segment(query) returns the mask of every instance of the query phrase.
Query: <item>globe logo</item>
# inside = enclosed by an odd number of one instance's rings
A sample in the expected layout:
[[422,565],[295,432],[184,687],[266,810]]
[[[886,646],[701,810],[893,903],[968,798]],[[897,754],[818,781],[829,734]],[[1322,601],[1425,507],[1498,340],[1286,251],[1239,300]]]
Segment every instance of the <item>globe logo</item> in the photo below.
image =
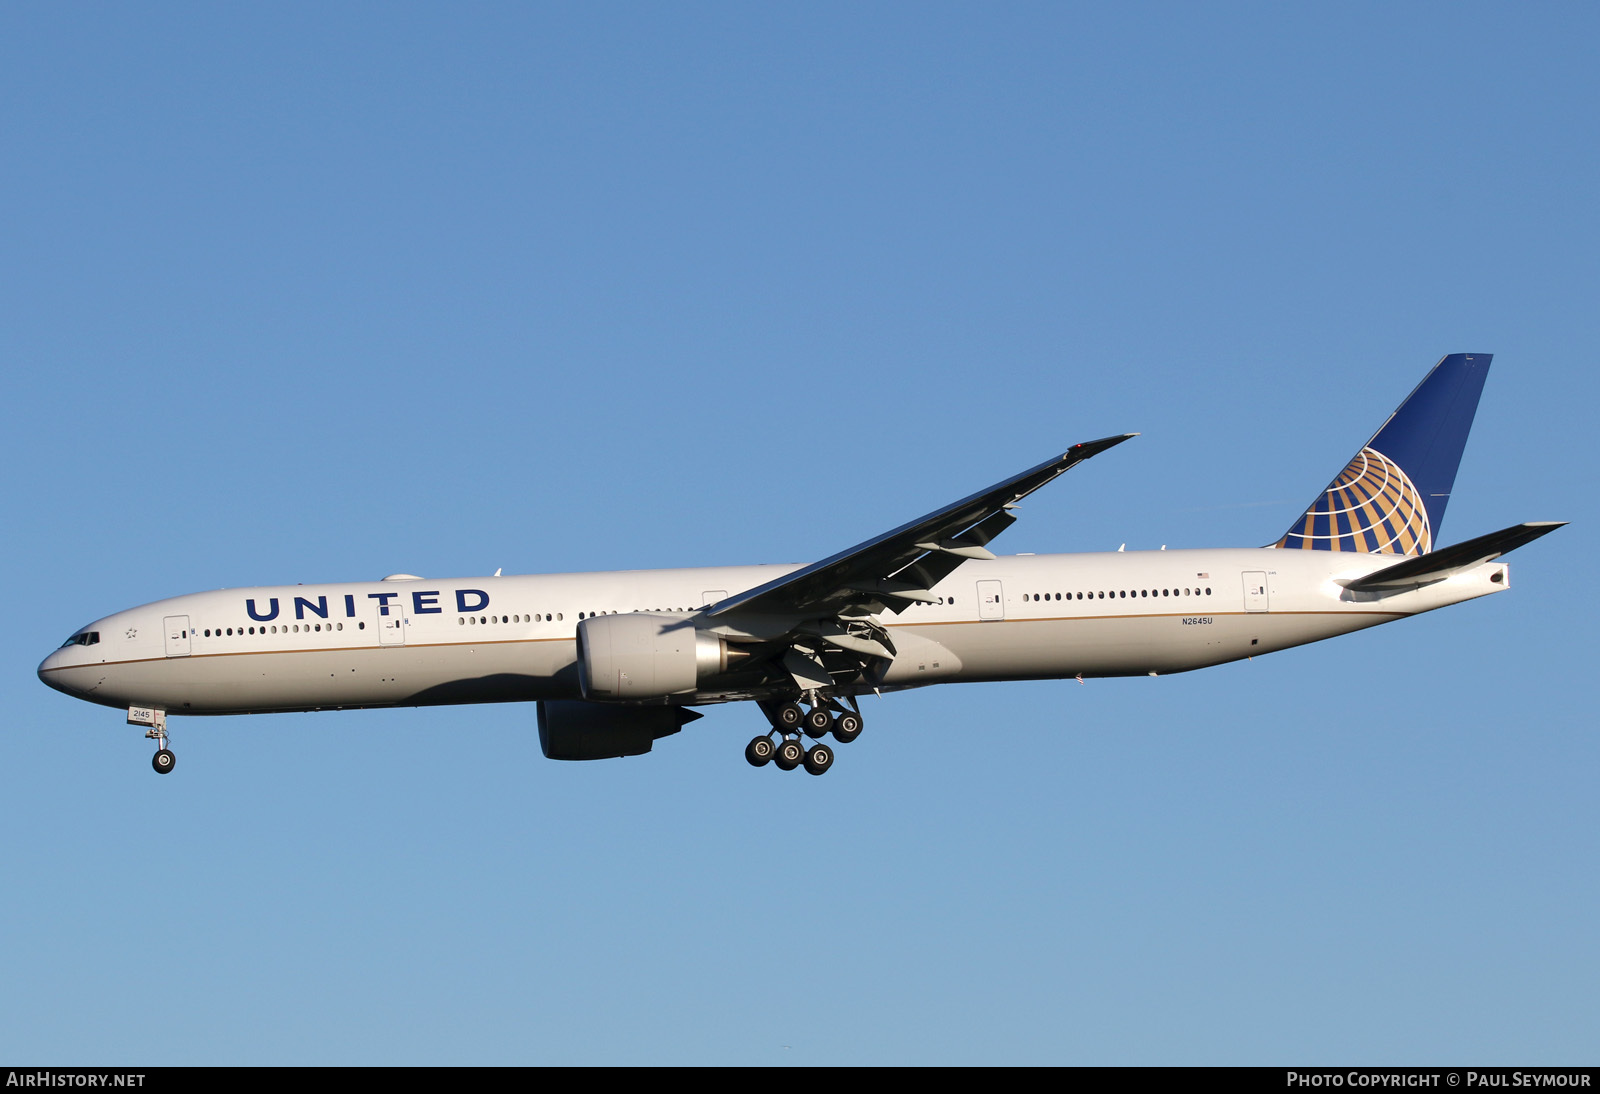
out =
[[1420,493],[1398,465],[1369,446],[1355,456],[1324,493],[1275,545],[1279,547],[1370,553],[1423,554],[1431,550],[1431,530]]

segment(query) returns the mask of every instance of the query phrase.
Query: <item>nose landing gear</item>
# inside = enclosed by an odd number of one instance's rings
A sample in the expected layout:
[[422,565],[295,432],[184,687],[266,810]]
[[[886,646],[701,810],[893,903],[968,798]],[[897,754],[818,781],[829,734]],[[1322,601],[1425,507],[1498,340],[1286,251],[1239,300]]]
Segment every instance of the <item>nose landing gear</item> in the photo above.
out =
[[127,717],[128,724],[148,726],[145,738],[155,740],[158,744],[158,750],[152,759],[152,767],[159,774],[171,773],[175,765],[175,754],[168,748],[169,740],[166,729],[166,712],[158,708],[129,707]]

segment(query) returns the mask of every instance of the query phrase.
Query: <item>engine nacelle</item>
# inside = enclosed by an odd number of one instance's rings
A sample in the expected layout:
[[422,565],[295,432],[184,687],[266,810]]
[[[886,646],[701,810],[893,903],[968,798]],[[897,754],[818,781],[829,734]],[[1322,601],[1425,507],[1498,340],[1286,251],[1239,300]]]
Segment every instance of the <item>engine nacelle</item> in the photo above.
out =
[[651,751],[654,740],[676,733],[685,723],[703,717],[699,713],[681,707],[663,706],[623,706],[566,700],[546,700],[537,702],[537,719],[541,748],[546,758],[564,760],[591,760],[644,754]]
[[700,681],[728,670],[729,652],[726,641],[718,635],[697,629],[688,616],[659,613],[634,613],[596,616],[578,623],[578,676],[586,699],[605,701],[645,701],[693,692]]

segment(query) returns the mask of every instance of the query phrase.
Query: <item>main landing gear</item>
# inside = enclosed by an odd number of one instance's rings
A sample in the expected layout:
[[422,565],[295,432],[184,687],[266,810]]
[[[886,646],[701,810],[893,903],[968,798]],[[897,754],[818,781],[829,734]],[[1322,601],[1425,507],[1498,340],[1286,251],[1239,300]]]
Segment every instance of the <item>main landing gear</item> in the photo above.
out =
[[[752,766],[761,767],[773,762],[780,770],[789,771],[802,766],[812,775],[821,775],[832,767],[835,752],[824,740],[830,732],[841,745],[855,740],[862,732],[863,724],[859,712],[831,706],[819,698],[811,696],[811,710],[806,711],[797,702],[778,705],[761,704],[773,726],[770,731],[751,740],[745,749],[745,758]],[[801,741],[802,732],[818,742],[807,749]]]

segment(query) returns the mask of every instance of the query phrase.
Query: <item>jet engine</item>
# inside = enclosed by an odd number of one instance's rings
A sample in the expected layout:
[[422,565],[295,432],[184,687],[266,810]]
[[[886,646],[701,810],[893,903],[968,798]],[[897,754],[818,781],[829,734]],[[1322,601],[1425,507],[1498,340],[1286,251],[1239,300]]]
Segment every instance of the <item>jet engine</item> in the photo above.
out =
[[730,661],[742,658],[742,651],[730,650],[725,638],[696,628],[687,616],[656,613],[634,613],[596,616],[578,623],[578,669],[583,696],[587,699],[603,701],[649,701],[693,692],[699,682],[727,671]]
[[547,758],[565,760],[591,760],[644,754],[650,752],[655,740],[678,732],[684,724],[702,717],[699,713],[682,707],[666,706],[623,706],[567,700],[545,700],[537,702],[537,719],[541,749]]

